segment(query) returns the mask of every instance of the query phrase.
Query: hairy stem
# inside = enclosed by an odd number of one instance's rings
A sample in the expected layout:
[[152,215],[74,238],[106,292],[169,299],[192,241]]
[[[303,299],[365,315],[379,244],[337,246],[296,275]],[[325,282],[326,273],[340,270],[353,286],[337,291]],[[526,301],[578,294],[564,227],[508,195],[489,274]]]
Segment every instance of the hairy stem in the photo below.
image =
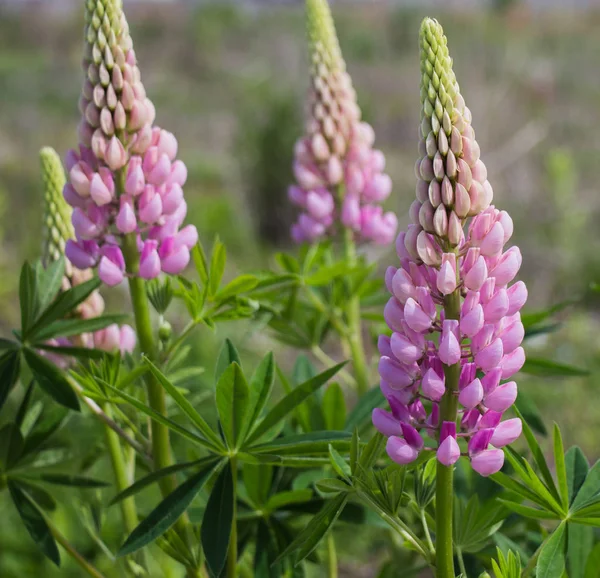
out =
[[230,460],[230,464],[233,483],[233,514],[227,563],[227,578],[237,578],[237,559],[238,555],[237,542],[237,461],[236,457],[232,456]]
[[[112,466],[114,472],[116,485],[119,492],[124,490],[132,483],[128,476],[126,462],[120,442],[119,437],[112,428],[105,427],[105,435]],[[133,496],[120,501],[120,506],[124,525],[127,533],[131,533],[138,525],[138,517],[134,499]],[[106,404],[104,408],[104,412],[108,417],[112,419],[112,417],[110,405]]]
[[83,557],[52,522],[49,517],[44,516],[52,534],[55,539],[86,574],[95,578],[105,578],[105,576]]
[[[453,466],[444,466],[439,460],[437,464],[436,489],[436,556],[437,578],[454,578],[453,543],[453,530],[452,526],[453,514]],[[458,400],[456,393],[458,390],[461,366],[460,361],[452,366],[444,366],[446,390],[440,404],[440,425],[445,421],[455,422],[457,418]],[[445,319],[459,319],[460,313],[460,289],[445,297],[444,305]]]
[[[357,390],[360,395],[364,394],[369,388],[369,377],[368,366],[365,357],[362,335],[362,331],[360,309],[360,301],[358,296],[352,295],[348,303],[346,311],[347,321],[349,332],[347,340],[353,363],[357,386]],[[349,228],[344,228],[344,255],[349,265],[352,266],[356,264],[356,248],[354,240],[353,231]]]

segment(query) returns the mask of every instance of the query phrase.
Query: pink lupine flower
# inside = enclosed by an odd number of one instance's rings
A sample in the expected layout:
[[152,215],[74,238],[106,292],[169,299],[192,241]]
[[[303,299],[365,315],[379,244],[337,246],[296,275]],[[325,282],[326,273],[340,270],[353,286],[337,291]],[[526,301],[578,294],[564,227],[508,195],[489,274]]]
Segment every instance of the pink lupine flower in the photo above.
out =
[[[171,133],[154,126],[155,110],[144,89],[121,3],[114,0],[86,3],[86,52],[83,63],[86,75],[80,102],[82,117],[79,129],[80,144],[78,151],[70,151],[67,156],[68,182],[64,189],[64,198],[74,208],[72,218],[76,238],[69,241],[65,253],[76,267],[97,267],[100,278],[108,285],[118,285],[127,275],[136,274],[148,279],[161,273],[179,274],[189,261],[189,246],[173,248],[171,237],[176,237],[185,217],[186,208],[182,189],[187,177],[187,171],[182,161],[176,159],[177,141]],[[142,254],[148,239],[154,240],[158,245],[144,254],[141,272],[128,273],[117,252],[126,235],[136,235],[138,248]],[[160,263],[156,266],[157,255]]]
[[[412,437],[407,439],[404,428],[425,429],[436,442],[435,450],[439,461],[446,466],[453,465],[461,455],[460,440],[467,442],[466,453],[475,471],[486,477],[502,468],[504,457],[502,447],[513,442],[521,433],[522,425],[519,419],[501,421],[503,413],[513,405],[517,396],[516,381],[508,381],[523,365],[525,357],[521,344],[525,332],[518,312],[527,299],[527,290],[521,280],[511,285],[523,261],[518,247],[504,248],[512,236],[513,222],[508,214],[492,205],[493,194],[471,123],[471,114],[462,97],[452,69],[445,38],[437,21],[425,19],[421,35],[422,108],[420,155],[415,168],[417,177],[416,198],[409,211],[411,222],[406,232],[399,233],[396,243],[400,266],[386,270],[386,286],[392,295],[384,310],[384,318],[392,332],[391,338],[384,336],[379,339],[381,388],[392,409],[391,415],[383,410],[374,411],[373,423],[380,432],[389,437],[388,454],[398,463],[407,463],[417,458],[420,449]],[[446,401],[456,396],[459,407],[457,414],[448,414]]]
[[391,179],[384,171],[386,161],[382,152],[373,148],[374,132],[370,125],[361,121],[355,93],[341,53],[327,0],[307,0],[307,10],[311,65],[311,86],[308,99],[308,115],[305,135],[296,143],[293,170],[296,182],[288,191],[289,200],[303,211],[292,228],[291,235],[295,242],[312,242],[327,235],[334,235],[341,225],[352,230],[357,240],[385,245],[391,243],[396,233],[397,219],[393,212],[383,212],[380,204],[389,197],[392,187]]

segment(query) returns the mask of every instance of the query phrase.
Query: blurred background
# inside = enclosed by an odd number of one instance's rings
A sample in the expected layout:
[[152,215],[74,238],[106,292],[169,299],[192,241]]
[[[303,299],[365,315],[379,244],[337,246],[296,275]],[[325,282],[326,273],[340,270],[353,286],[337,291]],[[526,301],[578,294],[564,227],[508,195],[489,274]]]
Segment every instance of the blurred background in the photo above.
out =
[[[600,0],[510,0],[348,1],[332,2],[341,45],[365,118],[375,126],[376,145],[384,151],[395,189],[388,207],[398,212],[401,228],[407,224],[406,213],[414,194],[414,165],[419,114],[418,29],[423,15],[437,17],[445,28],[462,92],[473,114],[475,128],[498,206],[509,211],[515,222],[514,242],[520,246],[524,259],[521,277],[529,286],[529,312],[573,299],[579,302],[559,315],[560,330],[529,341],[529,351],[589,370],[590,376],[559,379],[523,376],[519,384],[541,408],[546,423],[559,422],[568,445],[576,442],[594,459],[600,456],[597,441],[600,428],[600,313],[591,288],[600,277]],[[157,123],[176,134],[190,175],[186,187],[190,221],[198,225],[203,241],[210,245],[217,232],[228,248],[230,273],[268,266],[275,249],[288,246],[288,228],[294,216],[286,197],[293,143],[302,131],[303,99],[308,80],[303,8],[300,0],[206,1],[124,0],[146,90],[157,107]],[[39,256],[43,205],[37,151],[48,144],[62,153],[76,144],[77,100],[81,84],[82,4],[79,0],[0,0],[0,329],[4,336],[17,324],[18,269],[23,259]],[[0,577],[43,576],[79,576],[77,569],[56,572],[38,556],[23,527],[0,524]],[[206,329],[197,333],[196,351],[211,369],[217,344],[229,333],[250,355],[254,346],[242,338],[248,327],[239,323],[221,328],[216,336]],[[341,576],[373,576],[368,565],[348,564]],[[82,424],[77,444],[94,444],[94,432]],[[382,268],[396,258],[392,250],[381,257]],[[79,422],[77,416],[68,425],[71,437]],[[273,345],[264,338],[257,347],[262,351]],[[121,296],[112,294],[115,311]]]

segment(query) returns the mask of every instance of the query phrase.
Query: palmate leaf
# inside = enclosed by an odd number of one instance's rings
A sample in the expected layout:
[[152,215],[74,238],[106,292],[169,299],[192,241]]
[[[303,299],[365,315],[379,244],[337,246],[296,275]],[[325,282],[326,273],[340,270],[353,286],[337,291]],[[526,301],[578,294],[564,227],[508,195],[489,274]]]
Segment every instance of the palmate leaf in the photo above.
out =
[[252,443],[268,432],[273,428],[309,396],[316,391],[337,373],[347,362],[343,362],[308,380],[295,388],[274,406],[264,419],[255,426],[246,442],[248,444]]
[[579,525],[574,523],[567,523],[567,560],[568,574],[569,578],[584,578],[585,572],[586,562],[592,551],[594,543],[594,530],[592,527]]
[[270,442],[253,446],[249,449],[255,454],[262,454],[266,453],[284,456],[311,456],[323,454],[328,454],[330,445],[337,449],[348,450],[351,442],[351,436],[350,432],[319,431],[305,434],[292,435],[279,438]]
[[101,488],[110,485],[108,482],[91,478],[84,476],[56,473],[41,473],[35,476],[32,475],[34,471],[30,471],[20,479],[27,481],[36,482],[44,482],[50,484],[72,487],[89,488]]
[[249,388],[248,413],[248,418],[246,427],[242,435],[242,439],[246,438],[248,432],[258,420],[269,399],[274,386],[275,368],[273,353],[269,352],[258,366],[250,379]]
[[234,344],[227,337],[219,354],[215,370],[215,382],[217,384],[223,374],[232,363],[237,363],[241,368],[242,366],[240,356]]
[[9,481],[8,486],[12,500],[20,516],[22,521],[34,542],[39,547],[46,557],[50,559],[55,565],[60,566],[60,555],[56,543],[49,527],[45,520],[43,515],[33,501],[15,482]]
[[578,493],[588,474],[589,470],[589,465],[587,460],[581,449],[576,446],[569,448],[565,456],[565,458],[567,477],[569,501],[570,506]]
[[0,408],[1,410],[12,388],[16,382],[20,374],[21,360],[21,356],[19,350],[9,350],[0,356]]
[[297,564],[312,553],[318,545],[321,540],[325,537],[341,514],[348,500],[348,496],[344,494],[340,494],[326,503],[322,510],[312,518],[306,526],[294,540],[279,556],[276,560],[281,560],[296,551],[295,563]]
[[174,524],[185,511],[214,472],[216,466],[212,464],[194,475],[168,495],[132,532],[118,552],[116,556],[124,556],[132,553],[152,542]]
[[37,280],[36,269],[30,263],[25,262],[22,267],[20,276],[19,291],[19,297],[21,312],[21,329],[23,337],[25,337],[39,314],[39,307],[40,301],[37,286]]
[[64,337],[68,337],[85,333],[91,333],[105,328],[113,324],[118,324],[127,320],[127,316],[120,314],[115,314],[111,315],[103,315],[98,317],[87,319],[59,319],[39,329],[33,337],[37,341],[42,342],[51,338]]
[[230,539],[234,512],[234,494],[232,474],[230,463],[228,461],[220,474],[210,495],[203,518],[201,530],[201,540],[206,559],[207,566],[212,578],[219,578],[226,562]]
[[567,475],[564,451],[564,447],[560,430],[557,424],[554,424],[553,435],[553,450],[555,462],[555,467],[559,494],[562,507],[566,511],[569,507],[569,495]]
[[268,499],[271,488],[273,476],[273,466],[266,464],[255,464],[245,463],[243,467],[242,474],[245,488],[248,496],[255,506],[259,507],[264,506]]

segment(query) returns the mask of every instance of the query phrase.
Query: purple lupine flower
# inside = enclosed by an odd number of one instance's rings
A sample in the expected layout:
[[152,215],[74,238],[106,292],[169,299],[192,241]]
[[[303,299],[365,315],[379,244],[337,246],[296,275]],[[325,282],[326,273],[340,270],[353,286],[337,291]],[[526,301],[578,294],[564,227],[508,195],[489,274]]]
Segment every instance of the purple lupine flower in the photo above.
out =
[[64,198],[73,208],[72,221],[76,238],[68,242],[66,254],[75,266],[97,267],[100,278],[108,285],[118,285],[127,274],[121,248],[124,235],[135,234],[143,262],[140,276],[149,279],[161,273],[179,274],[188,264],[196,235],[177,236],[187,211],[182,189],[187,177],[187,170],[182,161],[177,159],[177,139],[170,133],[154,125],[155,109],[145,92],[125,17],[119,0],[101,0],[86,3],[86,52],[83,63],[86,76],[80,101],[81,121],[79,128],[80,145],[78,151],[70,151],[67,156],[68,182],[64,189]]
[[307,14],[311,64],[311,86],[308,99],[308,115],[305,135],[296,143],[293,169],[296,182],[288,191],[289,200],[302,210],[290,233],[295,242],[311,242],[336,232],[341,225],[354,231],[356,239],[384,245],[392,241],[397,231],[397,218],[393,212],[384,212],[380,204],[389,197],[392,187],[391,179],[385,172],[385,158],[382,152],[373,148],[375,137],[372,127],[361,120],[355,92],[341,53],[327,0],[307,0]]
[[[519,311],[527,299],[527,289],[521,280],[512,284],[522,262],[518,247],[504,248],[513,233],[513,222],[508,214],[492,205],[492,190],[471,123],[471,115],[459,91],[441,26],[435,20],[425,19],[421,32],[422,110],[420,151],[422,155],[416,165],[417,197],[410,209],[411,225],[397,237],[397,246],[400,268],[390,267],[386,273],[386,285],[392,296],[384,310],[385,321],[393,332],[391,338],[383,336],[379,339],[381,388],[390,405],[391,412],[379,409],[373,413],[373,423],[379,431],[390,438],[388,453],[393,460],[403,464],[416,459],[422,446],[405,435],[405,427],[425,432],[437,441],[437,459],[446,466],[455,463],[461,455],[459,439],[467,441],[466,453],[475,471],[484,476],[497,472],[503,466],[504,454],[500,448],[514,441],[521,433],[522,424],[518,418],[501,421],[502,415],[516,401],[518,385],[510,379],[522,366],[526,358],[521,344],[524,333]],[[439,423],[440,404],[445,396],[458,396],[458,420]],[[461,304],[457,319],[446,319],[445,305],[450,297]],[[448,390],[447,378],[449,370],[461,372],[457,391]],[[420,411],[411,410],[417,403]]]

